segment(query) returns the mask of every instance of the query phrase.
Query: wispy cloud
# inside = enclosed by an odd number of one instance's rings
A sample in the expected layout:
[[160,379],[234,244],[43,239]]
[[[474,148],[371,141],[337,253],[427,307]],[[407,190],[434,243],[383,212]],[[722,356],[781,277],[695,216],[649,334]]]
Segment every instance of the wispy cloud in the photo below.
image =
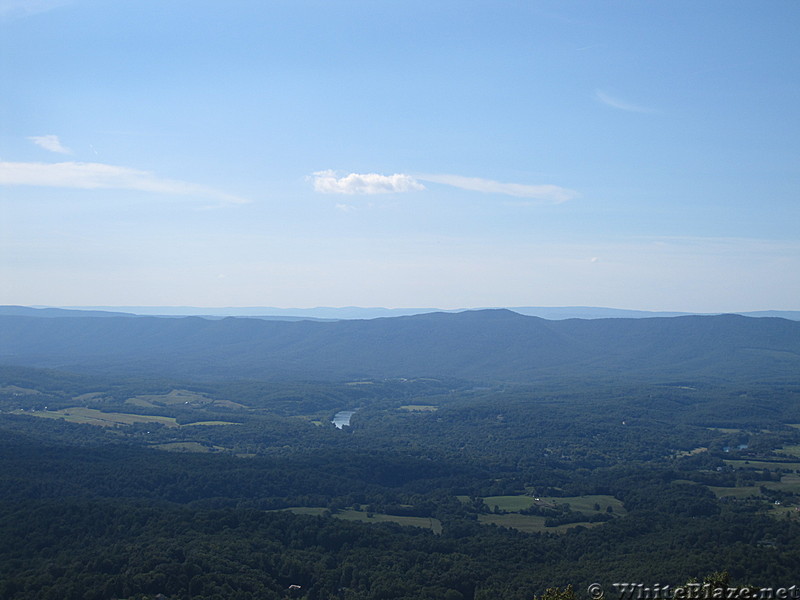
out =
[[10,19],[21,18],[48,11],[69,3],[69,0],[0,0],[0,18]]
[[353,173],[339,178],[333,170],[317,171],[311,177],[315,191],[330,194],[373,194],[421,191],[426,189],[421,181],[446,185],[466,190],[524,198],[555,203],[559,203],[575,198],[579,195],[576,191],[555,185],[544,184],[538,185],[499,182],[487,179],[447,174],[432,174],[414,175],[402,174],[384,175],[372,173],[368,174]]
[[616,109],[630,112],[647,113],[652,113],[656,112],[655,110],[637,105],[628,102],[612,96],[602,90],[595,90],[595,98],[605,105]]
[[38,146],[46,150],[57,153],[66,154],[72,154],[72,150],[69,148],[63,145],[57,135],[46,135],[42,136],[31,136],[27,138]]
[[50,163],[0,162],[0,185],[13,185],[89,189],[123,189],[166,194],[198,196],[235,203],[244,203],[248,201],[239,197],[208,187],[183,181],[162,178],[150,172],[123,167],[99,163],[70,162]]
[[505,183],[487,179],[446,174],[431,175],[417,175],[420,180],[447,185],[467,190],[486,193],[533,199],[555,203],[559,203],[578,197],[578,192],[556,185],[544,184],[537,185],[513,183]]
[[426,188],[410,175],[402,174],[385,175],[374,173],[361,174],[357,173],[352,173],[339,178],[334,170],[325,170],[316,172],[312,176],[315,191],[322,193],[337,194],[371,194],[398,193],[424,190]]

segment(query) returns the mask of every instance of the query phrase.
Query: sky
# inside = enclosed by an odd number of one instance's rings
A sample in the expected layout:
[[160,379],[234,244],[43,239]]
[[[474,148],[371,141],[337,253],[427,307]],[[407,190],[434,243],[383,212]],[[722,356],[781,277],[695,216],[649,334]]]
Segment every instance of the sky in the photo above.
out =
[[67,306],[362,306],[462,308],[500,306],[589,306],[698,312],[800,310],[800,1],[735,1],[281,0],[0,0],[0,304]]

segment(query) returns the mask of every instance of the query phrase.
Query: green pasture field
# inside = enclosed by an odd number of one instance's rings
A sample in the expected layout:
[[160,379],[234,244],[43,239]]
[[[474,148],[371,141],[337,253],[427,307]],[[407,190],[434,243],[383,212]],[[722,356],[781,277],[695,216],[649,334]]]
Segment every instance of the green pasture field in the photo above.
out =
[[[540,499],[544,502],[561,503],[569,503],[572,510],[585,513],[589,515],[606,512],[608,506],[612,506],[612,510],[615,515],[622,515],[626,514],[623,503],[612,496],[608,495],[583,495],[583,496],[559,498],[551,497],[544,497]],[[593,510],[595,503],[600,505],[600,511]]]
[[484,502],[492,511],[496,505],[500,510],[511,512],[518,512],[521,510],[526,509],[536,504],[542,504],[542,502],[536,502],[533,497],[525,495],[509,495],[507,496],[492,496],[483,498]]
[[214,401],[205,395],[186,390],[173,389],[168,394],[139,395],[128,399],[126,402],[139,405],[149,405],[151,406],[158,405],[190,404],[196,406],[209,404]]
[[166,394],[140,395],[129,398],[124,402],[137,406],[145,407],[182,405],[188,405],[195,408],[211,406],[239,409],[247,408],[246,406],[238,403],[227,400],[216,400],[204,394],[178,389],[174,389]]
[[[103,412],[96,409],[81,407],[73,407],[52,411],[14,411],[14,413],[43,418],[56,419],[62,419],[68,422],[94,425],[98,426],[111,427],[119,425],[130,425],[136,423],[157,423],[169,427],[181,427],[173,417],[110,412]],[[200,421],[183,425],[184,427],[193,426],[206,426],[239,425],[238,423],[223,421]]]
[[80,407],[74,407],[51,411],[35,411],[25,412],[16,410],[14,414],[22,414],[44,418],[57,419],[62,419],[69,422],[109,427],[119,425],[130,425],[134,423],[158,423],[168,427],[180,427],[174,418],[170,417],[108,412],[102,412],[96,409]]
[[334,517],[345,520],[358,521],[370,523],[393,522],[401,525],[418,527],[431,529],[434,533],[439,534],[442,532],[442,526],[440,521],[434,518],[422,517],[400,516],[377,513],[368,513],[364,511],[346,510],[343,510],[333,513]]
[[785,446],[779,450],[780,453],[788,455],[794,457],[800,458],[800,445],[793,445],[789,446]]
[[779,468],[782,469],[796,470],[800,469],[800,462],[783,462],[773,461],[743,460],[724,460],[725,463],[735,468],[749,468],[762,470],[765,469],[774,470]]
[[228,400],[217,399],[212,401],[212,405],[216,407],[222,407],[236,409],[248,409],[249,407],[243,404],[235,402]]
[[719,486],[707,486],[718,498],[727,497],[739,498],[752,497],[756,497],[761,495],[761,493],[758,486],[723,487]]
[[150,447],[166,451],[177,452],[206,453],[217,451],[227,450],[226,448],[219,446],[209,446],[196,442],[167,442],[169,443],[154,444]]
[[0,386],[0,393],[10,394],[29,395],[40,395],[43,393],[39,391],[34,389],[21,387],[14,385],[7,385],[5,386]]
[[[400,525],[417,527],[430,529],[437,534],[441,534],[442,530],[442,525],[439,519],[423,517],[398,516],[379,513],[368,513],[365,511],[348,510],[331,511],[331,516],[344,520],[365,522],[366,523],[381,523],[392,522]],[[290,507],[282,510],[288,510],[296,514],[300,514],[318,516],[326,513],[329,509],[321,507]]]
[[783,475],[780,482],[764,482],[754,486],[725,487],[715,486],[707,486],[718,498],[725,497],[743,498],[748,497],[755,497],[761,495],[760,489],[761,485],[768,489],[792,493],[800,493],[800,475],[796,474],[788,474]]
[[[492,496],[483,498],[486,505],[491,509],[496,506],[501,510],[509,512],[517,512],[535,505],[546,506],[544,507],[568,503],[573,511],[591,515],[605,512],[608,506],[612,506],[612,510],[617,516],[626,514],[622,502],[610,495],[588,495],[572,497],[533,497],[526,495],[512,495],[510,496]],[[594,509],[595,503],[601,507],[599,511]]]
[[283,509],[276,509],[279,510],[286,510],[299,515],[321,516],[327,511],[331,510],[324,507],[290,507]]
[[770,482],[764,483],[765,488],[791,493],[800,494],[800,475],[796,474],[788,474],[783,475],[780,482]]

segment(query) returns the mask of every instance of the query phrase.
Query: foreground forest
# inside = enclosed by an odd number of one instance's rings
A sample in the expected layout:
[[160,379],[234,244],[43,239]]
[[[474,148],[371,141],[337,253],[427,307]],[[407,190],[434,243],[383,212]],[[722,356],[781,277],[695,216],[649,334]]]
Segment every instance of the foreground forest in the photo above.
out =
[[[50,370],[17,364],[0,366],[0,598],[7,599],[217,599],[530,599],[551,587],[572,584],[582,598],[589,583],[600,582],[612,599],[614,581],[673,584],[725,570],[737,585],[791,587],[800,565],[800,377],[788,350],[776,355],[772,369],[757,376],[731,377],[709,356],[704,372],[678,379],[666,377],[663,368],[648,378],[645,355],[629,379],[623,372],[564,375],[514,383],[487,377],[477,368],[471,377],[255,378],[186,378],[85,370]],[[737,321],[733,333],[715,321],[703,343],[728,353],[727,339],[748,346]],[[784,337],[771,341],[791,348],[796,334],[779,323],[769,326]]]

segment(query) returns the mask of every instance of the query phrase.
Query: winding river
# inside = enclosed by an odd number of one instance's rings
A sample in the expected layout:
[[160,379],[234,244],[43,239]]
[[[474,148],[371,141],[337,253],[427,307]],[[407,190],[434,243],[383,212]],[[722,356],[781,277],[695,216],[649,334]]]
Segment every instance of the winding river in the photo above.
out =
[[353,410],[344,410],[336,413],[332,421],[336,428],[342,429],[345,426],[349,426],[351,417],[357,411]]

